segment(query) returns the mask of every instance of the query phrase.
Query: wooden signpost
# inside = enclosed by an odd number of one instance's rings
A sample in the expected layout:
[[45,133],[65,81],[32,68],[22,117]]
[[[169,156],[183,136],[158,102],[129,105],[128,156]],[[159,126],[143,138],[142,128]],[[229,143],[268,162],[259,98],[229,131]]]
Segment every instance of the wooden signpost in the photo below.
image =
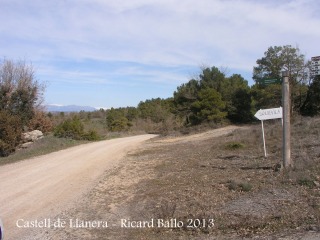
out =
[[283,79],[282,88],[282,95],[283,115],[283,167],[286,168],[290,167],[292,165],[291,160],[291,143],[290,145],[291,137],[290,114],[290,92],[289,85],[290,87],[289,80],[289,74],[287,71],[283,71],[285,72],[282,72]]
[[[286,168],[292,166],[291,157],[291,143],[290,145],[291,137],[290,114],[290,92],[289,75],[288,71],[283,71],[282,74],[282,103],[283,107],[278,108],[264,109],[260,109],[255,115],[255,117],[261,120],[264,149],[264,156],[267,157],[264,129],[263,122],[265,120],[271,119],[282,118],[283,134],[283,167]],[[320,74],[317,70],[320,62],[320,56],[312,58],[314,70],[313,70],[315,75]],[[262,79],[259,84],[267,85],[279,83],[281,82],[277,79]]]

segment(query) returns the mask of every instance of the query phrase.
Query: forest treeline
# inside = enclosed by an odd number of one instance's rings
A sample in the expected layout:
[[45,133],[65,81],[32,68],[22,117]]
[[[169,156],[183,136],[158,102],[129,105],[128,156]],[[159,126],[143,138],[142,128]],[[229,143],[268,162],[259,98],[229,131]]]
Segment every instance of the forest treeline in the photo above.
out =
[[[307,61],[298,48],[288,45],[269,47],[262,58],[258,59],[253,69],[254,84],[250,87],[248,83],[239,73],[229,76],[223,71],[215,66],[209,67],[203,67],[197,77],[190,79],[181,85],[173,92],[171,97],[166,99],[155,98],[142,101],[135,107],[112,108],[108,110],[101,109],[95,112],[84,112],[68,114],[62,113],[46,113],[41,107],[41,98],[44,92],[44,87],[35,79],[32,65],[28,65],[24,62],[15,62],[4,59],[0,67],[0,155],[5,156],[12,153],[21,140],[21,132],[38,129],[45,133],[53,132],[55,136],[76,139],[98,140],[107,132],[137,132],[142,131],[152,133],[168,133],[175,131],[183,130],[197,126],[216,126],[220,124],[231,123],[242,124],[251,122],[255,120],[253,116],[258,109],[281,107],[281,71],[288,71],[291,93],[291,107],[293,116],[297,115],[314,116],[320,114],[320,76],[312,76],[312,70],[311,61]],[[265,85],[265,79],[277,79],[277,83]],[[102,132],[97,130],[103,128]]]
[[[305,56],[301,54],[299,48],[295,48],[289,45],[271,47],[264,53],[264,57],[257,60],[257,65],[253,69],[253,78],[255,82],[252,86],[248,86],[248,81],[243,78],[240,74],[234,74],[230,76],[216,67],[204,67],[196,78],[191,79],[177,88],[172,97],[165,99],[156,98],[140,102],[137,107],[132,107],[112,109],[106,112],[107,125],[110,131],[122,131],[127,130],[135,126],[139,126],[147,131],[166,132],[179,129],[182,127],[189,127],[205,124],[213,125],[225,122],[229,122],[238,124],[249,123],[255,120],[253,116],[259,109],[280,107],[282,99],[281,87],[282,71],[288,71],[291,93],[291,106],[293,115],[315,116],[320,113],[320,76],[312,76],[311,62],[305,60]],[[265,79],[276,79],[275,84],[265,84]]]

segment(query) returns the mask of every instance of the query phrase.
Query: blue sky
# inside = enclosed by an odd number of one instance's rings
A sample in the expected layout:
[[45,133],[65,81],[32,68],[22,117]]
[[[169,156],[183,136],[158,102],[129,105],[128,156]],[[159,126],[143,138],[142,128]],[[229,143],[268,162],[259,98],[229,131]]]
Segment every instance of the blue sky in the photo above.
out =
[[261,58],[268,47],[286,45],[298,46],[307,59],[320,55],[320,2],[316,0],[146,0],[56,0],[52,1],[34,0],[0,0],[0,53],[2,58],[32,62],[38,80],[46,83],[45,102],[49,104],[69,105],[73,104],[107,108],[114,107],[136,106],[139,101],[157,97],[166,98],[171,96],[178,86],[199,74],[201,66],[214,66],[226,69],[227,74],[239,73],[252,84],[252,70],[257,59]]

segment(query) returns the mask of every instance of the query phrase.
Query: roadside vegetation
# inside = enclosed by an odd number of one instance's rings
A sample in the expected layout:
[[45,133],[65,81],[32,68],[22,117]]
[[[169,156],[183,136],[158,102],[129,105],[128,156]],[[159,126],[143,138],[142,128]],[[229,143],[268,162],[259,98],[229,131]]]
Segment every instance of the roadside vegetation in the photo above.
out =
[[144,237],[148,239],[232,239],[246,237],[268,236],[272,239],[298,234],[310,234],[320,232],[320,144],[318,140],[320,135],[320,118],[303,118],[295,119],[292,129],[292,157],[294,165],[292,169],[280,171],[279,166],[282,160],[282,148],[281,125],[279,120],[266,123],[266,134],[268,157],[264,158],[261,131],[260,125],[244,127],[225,136],[174,142],[164,137],[162,141],[156,140],[149,148],[136,153],[132,160],[136,162],[146,161],[145,167],[141,166],[141,172],[149,172],[153,177],[140,182],[136,186],[134,197],[128,204],[131,211],[130,218],[140,220],[153,218],[170,219],[176,219],[187,224],[187,219],[204,219],[208,223],[210,219],[214,219],[215,226],[211,228],[206,225],[196,228],[170,228],[146,229],[126,232],[131,239],[139,239]]
[[[4,59],[0,65],[0,156],[5,157],[15,152],[21,142],[21,132],[40,130],[51,138],[58,138],[79,141],[94,141],[112,138],[118,136],[146,133],[155,133],[163,135],[173,135],[190,133],[218,127],[230,124],[246,124],[255,122],[253,115],[260,108],[281,107],[281,84],[264,85],[263,79],[281,79],[281,70],[288,70],[291,90],[292,114],[294,118],[301,116],[317,116],[320,111],[320,96],[319,92],[320,76],[314,77],[310,75],[311,64],[298,49],[291,46],[277,46],[268,48],[263,57],[257,60],[253,73],[255,84],[249,86],[248,81],[238,74],[227,75],[226,71],[214,67],[203,66],[198,75],[178,87],[171,97],[166,99],[155,98],[142,101],[135,107],[112,108],[107,110],[102,109],[92,112],[64,113],[60,112],[47,113],[41,106],[45,87],[35,77],[35,73],[32,66],[23,61],[16,62]],[[227,148],[241,148],[246,146],[236,143],[230,143]],[[5,161],[1,157],[0,161]]]
[[81,140],[75,140],[63,138],[58,138],[54,136],[51,133],[43,138],[37,141],[31,146],[29,148],[17,150],[15,153],[10,155],[6,157],[2,157],[0,160],[0,166],[4,164],[11,163],[30,158],[42,155],[61,150],[78,145],[86,143],[90,142],[89,141]]
[[[232,132],[226,128],[210,131],[210,135],[200,133],[190,136],[162,136],[149,141],[138,149],[129,153],[117,168],[106,172],[104,177],[76,207],[58,215],[62,219],[79,218],[105,219],[117,225],[106,229],[84,229],[80,230],[71,228],[59,229],[46,234],[53,238],[62,238],[69,235],[79,239],[84,235],[90,238],[103,239],[106,235],[111,239],[248,239],[320,239],[320,144],[318,140],[320,135],[320,118],[300,117],[295,119],[292,125],[292,152],[293,168],[280,171],[279,165],[282,160],[281,120],[265,121],[265,128],[268,158],[264,157],[261,128],[260,123],[240,127]],[[145,228],[120,228],[120,218],[129,219],[133,221],[147,221],[161,219],[165,221],[183,222],[183,227],[176,226]],[[189,219],[201,224],[196,227],[186,227]],[[209,224],[212,219],[215,225]]]

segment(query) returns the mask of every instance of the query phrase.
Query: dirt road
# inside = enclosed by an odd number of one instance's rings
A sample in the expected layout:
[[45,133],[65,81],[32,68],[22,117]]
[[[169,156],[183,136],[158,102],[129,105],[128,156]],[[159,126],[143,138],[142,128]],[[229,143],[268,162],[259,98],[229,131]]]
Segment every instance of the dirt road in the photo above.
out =
[[41,225],[48,224],[44,222],[36,223],[35,220],[40,219],[46,219],[71,206],[96,183],[105,171],[113,166],[130,150],[136,147],[142,142],[154,137],[156,135],[141,135],[139,136],[129,137],[86,144],[24,161],[0,167],[0,217],[4,223],[6,239],[19,239],[28,232],[36,228],[30,228],[30,225],[38,224],[38,229]]
[[[233,131],[241,127],[229,126],[227,127],[208,131],[208,132],[184,136],[174,137],[166,137],[156,138],[141,145],[137,148],[130,152],[123,158],[119,162],[116,167],[106,171],[104,175],[95,186],[93,186],[87,195],[81,198],[82,202],[75,205],[71,208],[53,217],[53,219],[63,219],[67,221],[71,219],[90,220],[102,220],[108,222],[108,228],[98,227],[100,228],[74,228],[69,226],[62,228],[45,229],[34,234],[34,239],[44,240],[59,239],[108,239],[112,240],[117,239],[163,239],[160,233],[159,237],[156,232],[152,232],[157,228],[148,229],[144,228],[138,229],[121,227],[121,219],[144,220],[154,219],[158,215],[157,210],[162,201],[157,198],[154,202],[150,202],[150,197],[153,199],[157,194],[161,195],[160,199],[165,199],[171,192],[175,192],[179,188],[171,190],[171,186],[177,184],[179,181],[172,182],[159,180],[159,172],[162,175],[172,174],[172,170],[161,172],[164,166],[163,163],[172,152],[172,148],[181,153],[186,151],[184,144],[189,144],[187,148],[197,152],[194,144],[206,141],[211,138],[227,135]],[[175,166],[175,163],[179,160],[179,156],[173,156],[165,166]],[[180,175],[176,171],[175,175]],[[169,239],[179,239],[174,237]],[[190,198],[194,199],[195,195]],[[171,149],[167,151],[169,146]]]

